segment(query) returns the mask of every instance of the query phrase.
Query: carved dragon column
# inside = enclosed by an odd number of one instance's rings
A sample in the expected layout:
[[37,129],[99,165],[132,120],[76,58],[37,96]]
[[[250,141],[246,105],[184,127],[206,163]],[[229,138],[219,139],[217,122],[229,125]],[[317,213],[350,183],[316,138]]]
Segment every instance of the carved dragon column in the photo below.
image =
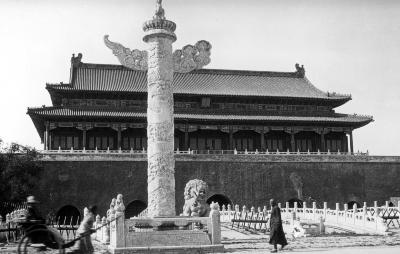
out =
[[201,68],[210,62],[210,55],[211,45],[205,41],[198,41],[195,46],[189,45],[185,46],[182,50],[177,50],[172,54],[172,44],[176,39],[174,32],[176,28],[175,23],[165,19],[164,10],[161,5],[161,0],[157,0],[156,10],[154,18],[144,23],[143,28],[145,35],[143,39],[149,46],[147,51],[131,50],[124,47],[120,44],[109,41],[107,34],[104,39],[106,44],[118,58],[123,65],[136,70],[147,70],[148,107],[147,109],[148,167],[148,214],[150,217],[163,216],[175,216],[175,187],[174,168],[175,164],[174,155],[174,141],[173,92],[172,84],[174,71],[179,72],[187,72]]
[[148,53],[148,70],[147,74],[148,92],[147,122],[148,148],[148,211],[150,216],[175,216],[175,190],[174,167],[175,163],[174,158],[174,129],[173,106],[173,90],[172,86],[173,74],[172,43],[177,39],[174,33],[175,25],[173,22],[163,19],[154,19],[145,23],[143,28],[146,33],[143,39],[149,44]]

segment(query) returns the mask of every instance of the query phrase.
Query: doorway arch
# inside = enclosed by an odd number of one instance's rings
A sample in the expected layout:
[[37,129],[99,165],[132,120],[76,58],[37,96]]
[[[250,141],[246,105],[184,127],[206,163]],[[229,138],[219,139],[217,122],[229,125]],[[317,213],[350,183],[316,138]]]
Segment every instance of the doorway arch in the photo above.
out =
[[220,208],[221,208],[224,204],[226,208],[229,205],[231,205],[232,208],[232,203],[230,199],[224,195],[220,194],[215,194],[208,198],[206,202],[209,204],[211,204],[211,202],[215,202],[219,204]]
[[135,200],[131,202],[127,205],[127,206],[125,210],[125,218],[129,218],[137,216],[144,210],[147,208],[147,204],[144,202],[140,200]]
[[66,225],[75,225],[80,223],[81,217],[80,211],[74,206],[70,205],[65,205],[57,211],[56,216],[56,223]]
[[303,206],[303,200],[301,200],[297,198],[292,198],[287,201],[289,204],[289,208],[294,208],[294,204],[297,203],[297,207],[300,208],[304,207]]
[[353,200],[354,201],[350,201],[346,204],[348,205],[348,209],[353,209],[354,204],[358,205],[357,206],[357,208],[361,208],[363,206],[361,204]]

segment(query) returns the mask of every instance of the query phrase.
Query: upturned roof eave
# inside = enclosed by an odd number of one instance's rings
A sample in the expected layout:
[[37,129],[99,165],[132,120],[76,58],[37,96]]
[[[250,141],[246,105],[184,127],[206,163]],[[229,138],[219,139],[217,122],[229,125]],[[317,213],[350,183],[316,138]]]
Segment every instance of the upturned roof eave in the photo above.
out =
[[[353,115],[341,114],[337,114],[338,117],[347,117],[360,118],[359,121],[351,121],[348,119],[344,119],[336,121],[331,121],[321,118],[320,120],[316,119],[312,119],[312,117],[304,117],[300,120],[296,119],[288,119],[291,117],[300,117],[298,116],[282,116],[283,118],[287,117],[287,119],[262,119],[263,116],[258,116],[260,118],[256,120],[256,115],[246,119],[247,115],[220,115],[198,114],[193,114],[175,113],[175,120],[180,119],[178,120],[210,121],[233,122],[249,122],[253,123],[258,122],[267,122],[275,123],[279,122],[298,123],[308,123],[333,124],[344,124],[352,127],[355,129],[364,126],[373,121],[372,117]],[[73,115],[65,115],[51,114],[45,115],[39,113],[42,111],[57,109],[72,109],[70,108],[58,107],[40,107],[36,108],[28,108],[27,114],[31,116],[31,118],[36,117],[44,119],[75,119],[79,118],[86,119],[103,119],[107,120],[112,119],[145,119],[146,115],[145,112],[121,111],[105,111],[103,112],[118,113],[134,113],[138,114],[137,116],[107,115],[89,115],[91,114],[81,115],[77,114]],[[235,119],[223,118],[224,116],[233,117],[238,117]],[[72,108],[73,109],[80,109],[78,108]],[[102,111],[98,109],[97,111]],[[88,110],[89,114],[90,110]]]
[[[319,101],[324,102],[330,103],[333,107],[337,107],[342,105],[351,100],[351,96],[335,97],[322,97],[290,96],[284,96],[278,95],[274,96],[270,95],[269,96],[253,94],[254,95],[229,94],[222,94],[200,93],[187,93],[177,92],[173,95],[184,96],[199,96],[222,97],[228,97],[259,98],[263,98],[268,99],[272,98],[276,99],[293,100],[305,100],[317,102]],[[147,94],[147,91],[115,91],[86,89],[63,88],[65,87],[60,88],[56,87],[58,85],[51,85],[46,87],[52,99],[52,101],[54,104],[55,98],[58,94],[66,94],[64,95],[73,94],[86,93],[101,94],[110,95],[111,93],[116,95],[121,94],[125,95],[128,94]]]

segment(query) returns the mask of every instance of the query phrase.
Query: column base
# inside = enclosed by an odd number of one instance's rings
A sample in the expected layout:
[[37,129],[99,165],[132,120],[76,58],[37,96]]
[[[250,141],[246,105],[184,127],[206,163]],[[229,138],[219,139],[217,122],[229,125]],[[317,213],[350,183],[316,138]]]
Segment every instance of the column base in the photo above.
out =
[[224,252],[224,247],[221,243],[220,245],[208,245],[186,246],[165,246],[143,247],[137,247],[115,248],[109,248],[110,253],[115,254],[119,254],[154,253],[163,253],[186,254],[190,254],[209,253]]

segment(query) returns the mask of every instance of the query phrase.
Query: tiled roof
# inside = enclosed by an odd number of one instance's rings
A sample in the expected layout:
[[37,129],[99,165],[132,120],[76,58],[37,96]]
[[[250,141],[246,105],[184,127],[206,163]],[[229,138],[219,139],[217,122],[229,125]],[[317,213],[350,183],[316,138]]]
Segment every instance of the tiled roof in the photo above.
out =
[[[372,121],[372,117],[368,116],[350,115],[338,115],[334,117],[322,117],[290,116],[277,116],[261,115],[257,116],[251,115],[223,115],[201,114],[185,114],[177,113],[173,116],[177,119],[211,120],[230,121],[279,121],[302,122],[321,122],[348,123],[361,124],[363,125]],[[72,117],[95,118],[145,118],[147,114],[143,112],[123,111],[99,110],[91,109],[75,108],[53,107],[44,107],[40,108],[28,108],[28,114],[32,116],[53,117]]]
[[[328,94],[318,89],[309,82],[307,78],[300,76],[295,72],[268,72],[246,71],[207,69],[202,69],[193,71],[189,73],[175,73],[173,83],[174,93],[179,94],[190,94],[236,96],[253,96],[278,97],[311,98],[333,100],[343,100],[348,101],[351,97],[348,95]],[[147,92],[147,72],[133,70],[117,65],[111,65],[89,64],[81,63],[78,67],[74,67],[72,81],[70,85],[63,84],[59,85],[47,85],[48,89],[64,90],[97,91],[122,92]]]

